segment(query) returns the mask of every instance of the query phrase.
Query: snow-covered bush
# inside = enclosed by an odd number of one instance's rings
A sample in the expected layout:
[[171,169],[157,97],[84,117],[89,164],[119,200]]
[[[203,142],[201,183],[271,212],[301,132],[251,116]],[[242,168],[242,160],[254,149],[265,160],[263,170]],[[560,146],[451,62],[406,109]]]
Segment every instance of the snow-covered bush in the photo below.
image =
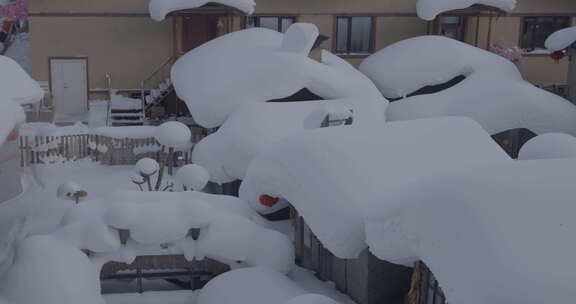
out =
[[149,158],[142,158],[136,163],[135,167],[137,174],[131,175],[131,181],[142,191],[144,191],[142,185],[147,184],[147,191],[164,191],[171,190],[173,186],[172,182],[163,185],[163,174],[164,166],[161,167],[156,160]]
[[550,133],[534,137],[522,146],[519,152],[518,159],[521,160],[549,159],[572,158],[576,158],[576,137],[567,134],[557,133]]
[[576,26],[574,27],[566,28],[558,31],[549,36],[545,42],[545,45],[547,49],[553,52],[562,51],[568,48],[576,42]]
[[16,61],[8,57],[0,55],[0,91],[2,95],[2,99],[8,99],[20,104],[38,103],[44,96],[44,91],[37,82],[32,79],[22,68]]
[[77,205],[80,201],[80,200],[87,196],[88,194],[84,187],[77,183],[72,181],[68,181],[60,185],[57,190],[57,198],[64,200],[73,200]]
[[210,179],[210,176],[208,172],[204,167],[194,164],[190,164],[182,167],[177,171],[176,175],[176,179],[183,187],[184,192],[188,190],[200,191],[205,188]]
[[7,270],[12,266],[15,257],[17,244],[24,236],[24,231],[23,231],[25,220],[22,218],[17,218],[7,225],[10,227],[6,229],[0,229],[0,277],[2,277]]
[[157,161],[153,159],[149,158],[142,158],[135,165],[138,172],[142,177],[149,177],[154,175],[158,173],[160,167]]
[[163,123],[163,124],[157,127],[154,136],[159,143],[164,146],[168,148],[173,148],[175,149],[184,148],[190,145],[191,139],[191,131],[187,126],[182,123],[174,121]]

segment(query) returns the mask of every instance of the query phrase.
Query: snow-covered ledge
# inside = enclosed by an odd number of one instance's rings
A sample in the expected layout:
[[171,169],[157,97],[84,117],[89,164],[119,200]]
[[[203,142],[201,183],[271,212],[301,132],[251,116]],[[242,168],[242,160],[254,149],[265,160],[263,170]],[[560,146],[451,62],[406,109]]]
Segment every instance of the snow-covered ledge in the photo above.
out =
[[171,12],[179,10],[190,9],[200,7],[210,3],[216,3],[235,8],[249,15],[253,13],[256,5],[255,0],[150,0],[149,7],[149,11],[152,18],[157,21],[161,21]]
[[417,14],[422,19],[430,21],[436,18],[436,16],[442,13],[453,10],[464,9],[477,4],[494,7],[506,12],[510,12],[515,9],[517,2],[516,0],[418,0],[417,5]]

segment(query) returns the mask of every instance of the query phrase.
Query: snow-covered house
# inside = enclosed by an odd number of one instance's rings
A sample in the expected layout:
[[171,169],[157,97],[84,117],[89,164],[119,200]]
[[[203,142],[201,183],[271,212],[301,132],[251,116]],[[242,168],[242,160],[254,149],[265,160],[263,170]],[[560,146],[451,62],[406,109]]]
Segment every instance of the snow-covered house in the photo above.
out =
[[[320,47],[329,50],[356,65],[369,54],[400,40],[430,33],[438,33],[486,48],[492,43],[500,41],[509,46],[518,45],[526,50],[524,77],[530,81],[541,85],[565,84],[566,60],[556,64],[541,54],[545,36],[571,22],[576,15],[576,4],[571,1],[518,1],[515,9],[512,0],[487,1],[365,0],[336,2],[328,0],[311,1],[249,0],[204,1],[190,0],[177,1],[115,0],[87,1],[59,0],[55,1],[29,1],[34,79],[47,82],[52,81],[52,94],[61,94],[56,87],[64,85],[54,81],[67,77],[80,80],[74,82],[77,103],[85,104],[87,98],[105,98],[108,86],[139,97],[143,81],[146,95],[152,89],[153,100],[160,96],[175,96],[165,89],[171,84],[166,81],[171,65],[176,58],[203,43],[226,33],[249,27],[264,27],[283,32],[294,22],[314,23],[319,28],[323,43],[319,40]],[[477,5],[487,4],[507,14],[499,17],[485,5],[479,13]],[[173,102],[171,112],[186,112],[180,103]],[[71,110],[85,110],[85,108],[69,105]],[[435,2],[443,5],[435,5],[430,9],[425,6]],[[442,30],[433,31],[435,22]],[[55,96],[55,103],[59,102],[60,96]]]
[[401,303],[410,289],[411,269],[393,264],[375,257],[367,249],[364,224],[364,208],[372,202],[393,215],[401,206],[394,194],[396,189],[408,188],[421,178],[445,169],[496,163],[507,163],[512,161],[478,124],[467,118],[440,118],[388,123],[368,129],[358,126],[318,129],[285,139],[258,155],[250,165],[240,191],[240,197],[251,203],[254,208],[263,214],[272,213],[288,206],[292,208],[295,237],[296,259],[300,264],[317,272],[321,278],[334,281],[339,289],[361,304],[386,302]]

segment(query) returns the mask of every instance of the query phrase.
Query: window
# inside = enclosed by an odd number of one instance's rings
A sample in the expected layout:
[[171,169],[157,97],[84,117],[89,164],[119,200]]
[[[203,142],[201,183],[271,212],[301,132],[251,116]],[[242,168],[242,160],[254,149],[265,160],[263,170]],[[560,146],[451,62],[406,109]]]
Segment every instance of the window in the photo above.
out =
[[352,55],[357,54],[368,54],[372,53],[373,47],[373,17],[337,17],[336,36],[336,53],[341,54],[348,54]]
[[246,28],[261,27],[266,28],[284,33],[285,33],[290,26],[295,22],[295,17],[266,16],[254,16],[250,17],[247,17],[246,22]]
[[543,16],[539,17],[525,17],[523,20],[523,28],[521,46],[525,51],[544,50],[545,48],[545,41],[549,35],[556,31],[571,26],[570,17],[562,16]]
[[465,27],[466,18],[461,16],[441,16],[439,19],[439,34],[456,40],[463,41],[465,40],[465,33],[466,25]]

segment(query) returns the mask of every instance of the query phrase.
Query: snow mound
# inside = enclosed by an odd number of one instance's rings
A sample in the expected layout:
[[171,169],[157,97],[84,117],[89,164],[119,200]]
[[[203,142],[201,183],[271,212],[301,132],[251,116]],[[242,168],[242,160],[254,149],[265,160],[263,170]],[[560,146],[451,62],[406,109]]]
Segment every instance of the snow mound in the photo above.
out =
[[210,3],[215,3],[235,8],[249,15],[254,12],[256,4],[254,0],[150,0],[149,7],[149,11],[152,18],[157,21],[162,21],[171,12],[179,10],[198,8]]
[[38,83],[31,78],[16,61],[8,57],[0,55],[0,98],[4,101],[0,101],[0,103],[4,103],[8,99],[20,104],[38,103],[44,96],[44,90],[40,87]]
[[468,77],[478,73],[489,73],[504,78],[521,80],[522,76],[515,65],[507,59],[495,54],[456,40],[441,36],[421,36],[401,41],[384,48],[365,59],[359,67],[360,71],[373,81],[384,96],[391,98],[399,98],[404,97],[424,87],[438,85],[448,82],[458,76]]
[[576,134],[576,107],[568,101],[558,96],[538,88],[522,80],[520,73],[514,64],[502,57],[449,38],[434,36],[422,36],[399,42],[367,58],[359,68],[374,81],[386,97],[402,97],[426,86],[443,84],[458,76],[466,76],[464,80],[452,87],[436,93],[410,97],[391,103],[386,113],[390,121],[447,116],[464,116],[472,118],[482,125],[491,135],[512,129],[525,128],[539,134],[553,132]]
[[[323,55],[323,62],[317,62],[307,56],[318,35],[318,29],[310,24],[297,23],[291,26],[286,34],[262,28],[254,28],[231,33],[213,40],[189,52],[178,60],[173,67],[171,73],[174,85],[178,96],[185,101],[195,120],[204,127],[211,128],[221,126],[229,115],[242,106],[252,103],[261,103],[271,100],[288,97],[306,88],[325,99],[351,99],[367,107],[375,107],[365,111],[367,116],[379,114],[382,120],[382,110],[374,111],[376,105],[387,104],[372,82],[343,60],[326,52]],[[214,82],[225,85],[214,86]]]
[[191,131],[185,124],[178,122],[174,121],[170,121],[162,124],[157,128],[154,136],[159,143],[164,146],[178,149],[185,148],[191,144]]
[[16,261],[4,277],[0,278],[0,293],[9,301],[20,304],[36,304],[40,303],[51,304],[73,304],[77,303],[96,304],[106,304],[100,295],[100,286],[99,273],[97,269],[83,252],[54,237],[48,236],[33,236],[24,240],[19,246]]
[[[419,259],[425,261],[438,280],[450,303],[480,304],[485,303],[503,304],[518,303],[562,303],[572,301],[576,293],[571,283],[576,281],[576,264],[573,259],[576,252],[576,245],[571,241],[576,230],[573,215],[576,211],[573,199],[576,194],[572,181],[576,178],[576,163],[572,160],[511,161],[507,164],[463,168],[442,172],[423,179],[411,187],[399,189],[392,195],[406,202],[399,212],[392,214],[376,202],[367,209],[367,235],[371,251],[381,259],[392,261]],[[410,251],[402,253],[394,249],[403,247]],[[395,247],[390,238],[398,242]]]
[[194,164],[190,164],[182,167],[177,171],[176,176],[176,180],[186,188],[191,190],[200,191],[205,188],[210,179],[210,176],[208,172],[204,167]]
[[244,268],[225,273],[211,280],[200,292],[198,299],[198,304],[235,304],[239,303],[262,304],[281,304],[306,293],[298,286],[286,276],[275,271],[264,268]]
[[569,27],[571,28],[566,28],[558,31],[550,35],[545,42],[546,48],[551,51],[560,51],[566,49],[572,45],[576,40],[576,27]]
[[477,4],[491,6],[506,12],[511,12],[515,9],[517,2],[516,0],[417,0],[417,14],[422,19],[430,21],[435,19],[437,15],[449,11],[468,8],[469,7]]
[[[210,135],[197,144],[192,155],[192,161],[204,167],[210,172],[211,180],[218,183],[226,183],[244,179],[248,167],[253,158],[284,138],[301,133],[312,126],[316,128],[320,127],[326,113],[326,105],[340,103],[335,101],[327,102],[319,101],[311,102],[249,104],[232,113],[225,123],[217,132]],[[312,115],[316,113],[320,115]]]
[[[260,205],[260,195],[267,195],[284,199],[296,208],[326,248],[340,258],[355,258],[365,247],[362,209],[365,204],[378,198],[386,198],[393,189],[413,182],[435,171],[472,164],[512,161],[478,124],[468,118],[440,118],[380,124],[369,128],[357,126],[317,129],[284,139],[260,154],[252,161],[240,190],[240,197],[248,202],[260,213],[274,212],[287,206],[281,200],[272,208]],[[382,199],[382,207],[394,211],[398,206],[395,200]]]
[[551,133],[538,136],[525,143],[522,147],[519,153],[518,160],[550,159],[571,158],[576,158],[576,138],[568,134],[556,133]]

